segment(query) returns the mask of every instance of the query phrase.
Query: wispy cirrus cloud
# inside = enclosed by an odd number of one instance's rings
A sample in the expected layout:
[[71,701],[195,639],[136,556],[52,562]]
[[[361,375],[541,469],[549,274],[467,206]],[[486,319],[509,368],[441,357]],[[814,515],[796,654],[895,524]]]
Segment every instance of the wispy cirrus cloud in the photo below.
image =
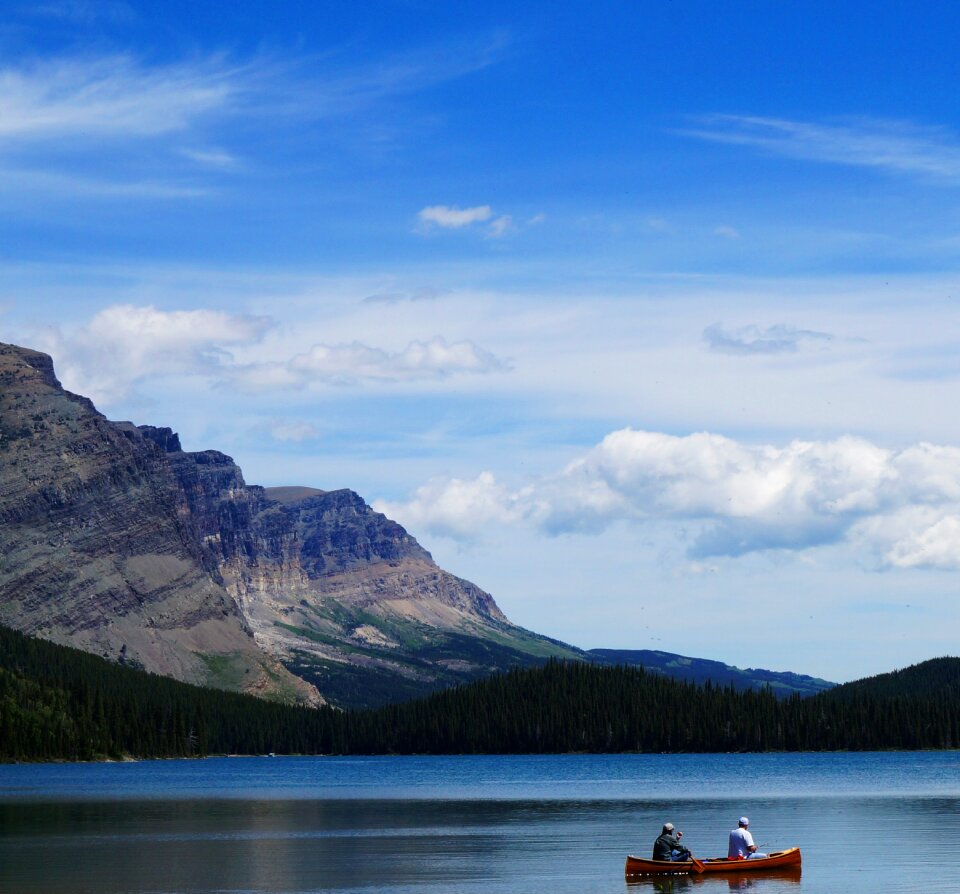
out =
[[362,303],[391,305],[409,302],[433,301],[445,295],[447,290],[437,288],[429,286],[422,286],[411,289],[379,292],[366,296]]
[[731,240],[738,240],[742,238],[740,232],[734,227],[727,225],[719,225],[714,230],[714,235]]
[[64,136],[84,140],[126,137],[143,138],[183,130],[199,117],[225,107],[241,92],[242,71],[218,58],[149,68],[126,54],[95,58],[66,58],[38,61],[21,67],[0,69],[0,142],[48,140]]
[[802,329],[786,324],[778,324],[764,328],[753,325],[732,329],[725,329],[719,322],[704,328],[703,337],[711,351],[730,354],[747,355],[793,353],[808,344],[824,344],[833,340],[833,336],[827,333]]
[[598,445],[557,473],[512,490],[486,471],[471,480],[437,478],[418,488],[407,502],[377,502],[377,509],[420,530],[463,540],[479,538],[490,524],[529,525],[554,534],[599,534],[618,522],[675,526],[692,558],[731,557],[771,550],[798,553],[824,545],[844,543],[870,557],[879,569],[917,568],[960,570],[960,448],[920,442],[900,450],[887,449],[860,438],[844,437],[829,441],[793,441],[783,447],[769,444],[752,445],[707,432],[680,437],[660,433],[625,429],[608,434]]
[[[119,179],[127,166],[145,180],[168,178],[174,173],[196,175],[239,170],[228,124],[241,121],[246,128],[254,121],[275,127],[296,126],[368,112],[378,103],[417,92],[486,67],[499,59],[502,40],[463,44],[456,53],[434,48],[413,50],[365,64],[337,67],[334,57],[319,60],[305,56],[273,57],[263,54],[238,59],[221,53],[154,65],[131,54],[90,54],[46,57],[0,63],[0,149],[5,151],[7,172],[47,179],[46,186],[63,185],[69,192],[84,194],[71,183]],[[87,5],[51,3],[49,14],[83,15]],[[150,144],[156,151],[143,153],[143,144]],[[125,185],[133,191],[129,172]]]
[[[261,119],[290,117],[305,120],[347,115],[388,97],[411,93],[472,73],[497,62],[503,43],[499,40],[460,45],[456,54],[449,47],[411,50],[365,65],[336,68],[332,62],[294,56],[281,59],[262,54],[239,60],[220,53],[157,65],[128,54],[65,56],[34,59],[0,66],[0,141],[52,139],[66,134],[85,140],[126,137],[150,137],[187,129],[200,118],[216,112],[252,114]],[[223,153],[194,148],[195,153]]]
[[14,167],[5,170],[0,167],[0,192],[11,194],[21,194],[28,188],[32,197],[44,194],[67,200],[75,198],[120,199],[141,198],[151,200],[170,200],[199,198],[210,194],[211,189],[200,184],[187,182],[182,179],[142,179],[123,178],[109,179],[105,176],[90,176],[50,171],[26,170]]
[[694,126],[681,130],[684,135],[714,142],[753,147],[777,155],[809,161],[864,167],[895,173],[920,176],[960,185],[960,136],[944,128],[921,126],[905,121],[870,118],[856,118],[814,122],[757,116],[714,114],[695,119]]
[[137,16],[132,7],[125,3],[114,0],[51,0],[51,2],[24,3],[21,11],[27,14],[44,18],[84,24],[100,21],[117,22],[128,22],[136,20]]

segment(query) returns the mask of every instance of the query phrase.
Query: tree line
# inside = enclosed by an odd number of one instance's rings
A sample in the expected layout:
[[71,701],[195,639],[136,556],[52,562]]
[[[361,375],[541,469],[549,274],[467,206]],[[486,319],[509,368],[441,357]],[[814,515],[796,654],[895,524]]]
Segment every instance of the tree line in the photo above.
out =
[[518,669],[413,701],[372,710],[311,709],[269,702],[250,696],[199,687],[117,665],[92,655],[0,628],[0,761],[86,760],[128,756],[148,758],[240,753],[324,754],[799,751],[813,750],[950,749],[960,746],[960,659],[939,659],[894,675],[847,685],[807,698],[777,699],[769,690],[738,692],[732,688],[683,682],[639,668],[553,660],[537,668]]

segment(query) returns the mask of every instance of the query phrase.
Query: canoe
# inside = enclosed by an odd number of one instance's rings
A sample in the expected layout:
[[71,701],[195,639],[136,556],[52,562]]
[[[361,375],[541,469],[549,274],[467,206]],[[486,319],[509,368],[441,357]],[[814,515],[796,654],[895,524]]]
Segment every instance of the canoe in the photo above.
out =
[[[767,857],[743,860],[720,858],[699,861],[704,873],[743,873],[776,869],[786,869],[799,868],[801,864],[801,853],[799,847],[795,847],[770,853]],[[626,860],[625,872],[626,876],[653,874],[689,874],[699,872],[692,861],[664,861],[628,856]]]

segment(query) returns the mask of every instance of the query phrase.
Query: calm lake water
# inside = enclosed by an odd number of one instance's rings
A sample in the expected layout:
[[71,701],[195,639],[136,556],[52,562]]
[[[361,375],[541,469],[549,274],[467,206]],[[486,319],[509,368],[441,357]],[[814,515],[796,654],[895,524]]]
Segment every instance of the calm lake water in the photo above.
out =
[[[88,765],[0,765],[0,891],[4,894],[195,894],[211,892],[387,892],[391,894],[456,894],[469,892],[567,894],[673,892],[704,894],[748,890],[754,894],[883,894],[960,891],[960,752],[910,754],[670,755],[349,758],[245,758]],[[698,857],[725,853],[727,832],[745,812],[756,840],[766,851],[799,844],[803,851],[802,874],[624,880],[625,854],[647,855],[663,821],[675,822]]]

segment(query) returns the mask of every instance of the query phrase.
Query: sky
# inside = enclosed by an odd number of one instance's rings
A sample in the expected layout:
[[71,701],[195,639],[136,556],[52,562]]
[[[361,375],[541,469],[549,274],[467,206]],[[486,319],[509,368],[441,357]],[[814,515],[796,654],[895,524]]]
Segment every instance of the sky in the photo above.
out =
[[250,484],[350,488],[409,529],[443,567],[486,588],[513,622],[584,648],[652,649],[845,681],[958,651],[960,559],[960,71],[960,5],[946,2],[669,2],[344,2],[6,0],[0,24],[0,339],[50,352],[64,386],[90,397],[109,418],[174,427],[187,450],[217,448],[235,457]]

